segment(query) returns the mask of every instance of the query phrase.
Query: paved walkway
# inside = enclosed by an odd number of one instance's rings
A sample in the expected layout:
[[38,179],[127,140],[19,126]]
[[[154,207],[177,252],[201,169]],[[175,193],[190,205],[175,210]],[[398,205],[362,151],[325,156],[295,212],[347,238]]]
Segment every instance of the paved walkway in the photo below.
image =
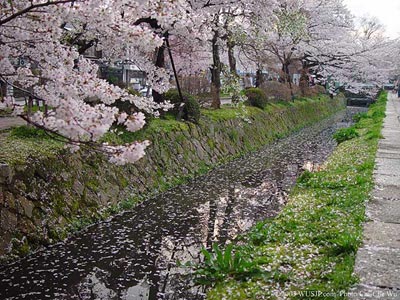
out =
[[400,99],[395,95],[390,93],[382,132],[384,139],[380,140],[376,160],[376,165],[374,175],[376,185],[373,194],[373,199],[367,204],[367,216],[369,220],[364,226],[364,242],[357,254],[355,271],[360,277],[360,284],[352,290],[349,298],[354,300],[375,299],[389,300],[400,299],[400,116]]
[[3,130],[16,126],[26,125],[26,121],[18,117],[0,117],[0,131]]

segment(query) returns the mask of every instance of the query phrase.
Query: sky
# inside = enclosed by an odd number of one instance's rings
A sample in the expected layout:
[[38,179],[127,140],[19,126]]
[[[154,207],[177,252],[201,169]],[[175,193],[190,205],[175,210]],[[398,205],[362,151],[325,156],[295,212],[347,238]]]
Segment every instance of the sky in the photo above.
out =
[[386,28],[386,32],[389,37],[394,38],[400,37],[400,0],[344,0],[344,2],[350,10],[355,16],[360,17],[366,15],[375,16],[384,24]]

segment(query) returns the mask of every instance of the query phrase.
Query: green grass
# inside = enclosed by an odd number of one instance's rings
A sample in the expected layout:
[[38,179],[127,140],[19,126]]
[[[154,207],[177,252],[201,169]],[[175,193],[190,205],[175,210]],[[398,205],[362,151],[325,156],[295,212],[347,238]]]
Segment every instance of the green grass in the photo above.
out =
[[172,119],[169,115],[165,118],[155,118],[148,120],[148,121],[143,129],[136,132],[130,132],[126,130],[122,127],[117,127],[115,128],[117,132],[108,132],[102,139],[102,141],[107,142],[114,144],[122,144],[131,143],[138,140],[142,140],[151,139],[154,135],[159,134],[167,133],[177,131],[186,131],[190,129],[187,123],[179,121]]
[[52,157],[57,155],[65,148],[63,143],[52,139],[42,130],[25,126],[20,126],[4,132],[0,132],[0,163],[6,163],[12,165],[25,164],[28,158],[35,159],[39,159],[45,157]]
[[354,126],[353,126],[346,128],[342,128],[336,131],[333,137],[336,141],[339,144],[347,140],[349,140],[358,137],[359,135],[357,131]]
[[20,126],[11,129],[10,134],[11,137],[20,138],[27,138],[46,139],[51,137],[43,130],[39,129],[38,129],[32,126]]
[[[39,111],[44,112],[45,112],[45,107],[43,106],[32,105],[31,109],[31,113],[34,113]],[[26,104],[24,107],[24,111],[26,112],[28,111],[28,107]],[[51,110],[51,107],[46,108],[49,110]]]
[[[0,133],[0,163],[19,164],[23,163],[29,158],[38,158],[48,155],[55,155],[63,149],[64,143],[52,140],[44,131],[30,127],[22,126]],[[151,140],[156,136],[162,136],[171,132],[184,131],[188,131],[189,127],[188,123],[175,120],[173,116],[168,114],[161,118],[153,118],[149,119],[144,128],[137,132],[130,132],[121,127],[116,127],[114,132],[110,132],[104,135],[101,141],[119,145],[130,143],[137,140]],[[202,124],[208,124],[209,120],[214,121],[223,121],[246,117],[251,117],[262,113],[261,109],[254,107],[237,108],[225,106],[220,109],[202,109]],[[317,97],[300,99],[293,102],[280,102],[268,104],[263,111],[271,112],[291,106],[306,105],[307,102],[313,102],[325,99],[327,98],[323,95]],[[371,135],[375,134],[371,132]]]
[[[64,143],[53,139],[43,130],[32,127],[24,126],[19,126],[0,133],[0,163],[17,164],[25,163],[28,158],[38,159],[43,157],[55,155],[64,149]],[[165,119],[151,119],[144,129],[137,132],[130,132],[120,128],[116,128],[118,133],[114,132],[109,132],[102,138],[102,142],[107,142],[120,145],[134,142],[132,141],[150,139],[157,134],[165,134],[174,131],[187,131],[189,127],[187,123],[177,121],[168,117]]]
[[[221,107],[223,108],[217,109],[201,109],[201,112],[204,117],[210,119],[214,121],[222,121],[226,120],[237,119],[242,112],[243,111],[239,108],[233,107],[231,106],[225,105]],[[249,116],[254,115],[259,113],[263,111],[262,110],[258,108],[254,107],[246,107],[248,117]]]
[[[243,114],[243,111],[239,108],[233,107],[229,105],[224,105],[219,109],[202,109],[201,111],[202,115],[214,121],[222,121],[227,120],[234,119],[238,118],[238,116]],[[271,112],[275,110],[294,106],[294,107],[307,104],[311,102],[326,101],[329,97],[325,95],[320,95],[315,97],[309,98],[300,98],[293,101],[277,101],[272,103],[268,103],[265,108],[264,107],[264,111]],[[255,107],[249,106],[244,107],[247,111],[247,116],[250,116],[258,114],[263,111],[262,109]]]
[[[298,184],[291,193],[289,203],[275,219],[266,220],[257,224],[246,234],[240,237],[233,248],[221,251],[220,257],[224,257],[224,252],[229,251],[229,257],[242,257],[251,272],[242,272],[232,269],[232,264],[227,268],[217,267],[225,261],[216,259],[217,263],[211,264],[209,259],[197,271],[199,282],[213,286],[208,293],[208,299],[278,299],[277,294],[284,297],[279,299],[310,299],[310,294],[301,295],[299,291],[318,292],[312,299],[346,299],[342,292],[358,281],[353,272],[356,252],[362,240],[362,227],[365,211],[365,204],[373,187],[373,172],[375,155],[385,109],[387,93],[382,93],[366,115],[362,115],[355,127],[359,136],[341,143],[324,165],[321,171],[304,173],[298,180]],[[212,258],[217,256],[215,250],[208,255]]]

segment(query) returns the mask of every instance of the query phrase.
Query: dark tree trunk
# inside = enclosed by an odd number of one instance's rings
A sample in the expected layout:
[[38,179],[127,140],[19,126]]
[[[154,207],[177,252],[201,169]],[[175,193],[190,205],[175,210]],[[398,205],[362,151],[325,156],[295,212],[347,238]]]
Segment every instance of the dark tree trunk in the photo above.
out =
[[290,63],[290,62],[285,61],[282,65],[282,70],[284,74],[286,84],[287,82],[288,84],[290,89],[292,101],[295,97],[294,96],[292,84],[290,73],[289,67]]
[[236,76],[238,76],[236,70],[237,70],[236,65],[236,59],[234,53],[235,42],[229,41],[227,42],[228,52],[228,58],[229,62],[230,72]]
[[255,84],[257,88],[260,88],[264,82],[264,80],[263,76],[262,71],[261,69],[257,69],[256,74],[256,80]]
[[[166,48],[165,41],[162,46],[159,48],[157,50],[155,65],[157,67],[161,68],[165,68],[165,52]],[[153,89],[152,91],[152,95],[155,102],[158,103],[162,103],[164,100],[163,94],[158,93],[158,92]]]
[[[228,57],[230,72],[235,78],[239,79],[239,75],[237,73],[237,67],[235,55],[234,51],[235,43],[236,42],[230,41],[228,40],[227,44],[228,52]],[[233,104],[238,104],[240,96],[237,92],[235,90],[231,96],[231,100]]]
[[221,80],[221,65],[219,49],[218,40],[218,32],[214,32],[214,35],[212,41],[212,48],[213,64],[211,68],[211,76],[212,74],[211,83],[211,87],[212,97],[213,97],[211,106],[216,109],[220,108],[221,104],[220,98]]
[[306,96],[308,88],[309,88],[309,83],[308,70],[307,68],[303,68],[301,72],[300,80],[299,85],[302,96]]

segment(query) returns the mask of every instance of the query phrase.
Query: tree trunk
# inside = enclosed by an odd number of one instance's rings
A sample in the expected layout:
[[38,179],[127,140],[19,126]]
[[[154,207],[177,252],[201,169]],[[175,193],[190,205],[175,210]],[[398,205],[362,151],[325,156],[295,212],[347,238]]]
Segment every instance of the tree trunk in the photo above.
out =
[[[161,47],[157,49],[157,53],[156,57],[155,66],[161,68],[165,68],[165,48],[166,50],[165,41]],[[155,102],[158,103],[162,103],[164,100],[164,96],[153,89],[152,91],[152,95]]]
[[[237,75],[237,70],[235,54],[234,52],[235,42],[231,41],[230,42],[228,38],[227,44],[228,52],[228,57],[230,72],[238,81],[240,79],[238,73]],[[232,95],[231,96],[231,100],[232,104],[238,104],[239,102],[240,96],[238,92],[239,91],[233,91]]]
[[237,72],[235,71],[237,70],[236,65],[236,59],[234,53],[235,42],[229,41],[227,42],[228,52],[228,58],[229,62],[230,72],[236,76],[238,76]]
[[309,83],[308,70],[309,69],[303,68],[301,72],[300,80],[299,85],[302,96],[306,96],[309,87]]
[[289,67],[290,63],[291,62],[284,62],[282,65],[282,70],[284,74],[285,78],[285,82],[289,84],[290,91],[292,100],[294,101],[295,96],[294,96],[292,84],[291,80]]
[[211,68],[211,76],[212,74],[211,83],[211,87],[212,97],[213,97],[211,106],[216,109],[220,108],[221,104],[220,98],[221,80],[221,66],[219,49],[219,45],[217,44],[218,40],[218,32],[214,32],[214,35],[212,41],[212,48],[213,64]]
[[264,82],[264,80],[263,76],[262,71],[261,69],[257,69],[256,74],[256,79],[255,86],[258,88],[260,88]]

